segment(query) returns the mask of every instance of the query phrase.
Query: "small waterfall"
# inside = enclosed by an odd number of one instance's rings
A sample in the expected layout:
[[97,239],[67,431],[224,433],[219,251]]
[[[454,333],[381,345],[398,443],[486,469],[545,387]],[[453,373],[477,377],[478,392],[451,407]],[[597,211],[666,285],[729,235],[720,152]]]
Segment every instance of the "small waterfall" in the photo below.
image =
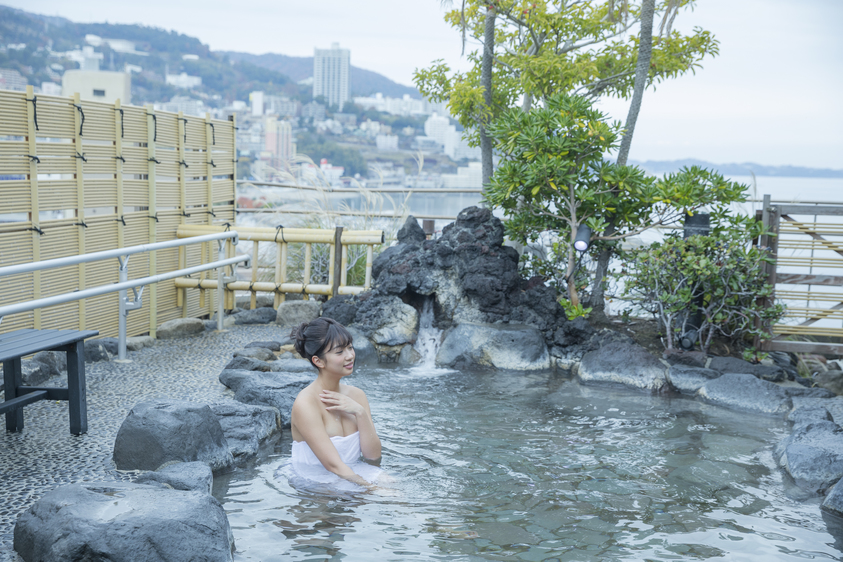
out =
[[414,346],[415,350],[421,355],[422,359],[421,367],[427,369],[436,369],[435,358],[440,346],[441,336],[442,332],[433,326],[434,322],[434,310],[433,303],[435,297],[430,297],[424,300],[419,322],[419,330],[417,340]]

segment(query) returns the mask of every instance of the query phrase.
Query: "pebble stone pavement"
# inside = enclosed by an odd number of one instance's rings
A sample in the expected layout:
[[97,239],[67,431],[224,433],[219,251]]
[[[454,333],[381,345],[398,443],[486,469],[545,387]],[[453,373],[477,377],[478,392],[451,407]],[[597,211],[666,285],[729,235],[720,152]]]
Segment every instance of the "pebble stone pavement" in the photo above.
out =
[[[148,399],[180,399],[207,403],[232,398],[234,394],[218,381],[218,375],[235,351],[254,341],[279,340],[289,333],[289,328],[272,325],[237,325],[222,333],[208,331],[193,337],[162,341],[136,352],[128,352],[129,364],[106,361],[86,364],[88,415],[88,433],[78,436],[70,435],[67,401],[41,401],[24,408],[24,431],[13,433],[5,431],[5,415],[0,417],[0,562],[13,562],[18,558],[13,551],[13,531],[17,517],[48,491],[65,484],[88,481],[131,481],[135,474],[118,472],[112,460],[113,444],[120,425],[135,404]],[[45,385],[64,386],[66,379],[54,378]]]

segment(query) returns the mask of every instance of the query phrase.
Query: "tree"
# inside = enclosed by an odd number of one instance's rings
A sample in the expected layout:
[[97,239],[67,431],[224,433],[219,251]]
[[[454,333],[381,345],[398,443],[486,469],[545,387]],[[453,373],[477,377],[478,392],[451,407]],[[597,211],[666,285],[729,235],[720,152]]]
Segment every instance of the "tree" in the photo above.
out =
[[[614,242],[640,233],[655,226],[669,224],[705,206],[711,206],[715,217],[722,215],[731,203],[745,201],[745,186],[727,181],[719,174],[694,167],[659,179],[646,175],[639,167],[618,165],[607,160],[608,153],[617,147],[622,128],[619,123],[608,124],[606,116],[593,108],[589,100],[581,96],[557,94],[547,98],[542,106],[527,112],[515,107],[505,111],[488,128],[501,158],[485,196],[490,205],[503,209],[507,216],[506,231],[511,238],[522,243],[533,242],[547,232],[556,238],[555,257],[564,263],[564,278],[571,307],[575,309],[580,305],[576,281],[577,257],[574,244],[578,228],[585,223],[592,231],[590,241]],[[604,234],[610,218],[615,221],[615,232],[609,235]]]
[[[626,35],[641,18],[641,6],[633,2],[609,0],[465,0],[460,9],[447,12],[446,19],[452,26],[464,30],[483,44],[484,57],[476,50],[467,55],[473,67],[466,72],[454,72],[441,60],[415,72],[414,81],[424,95],[434,101],[447,101],[451,112],[465,128],[468,139],[474,146],[481,145],[484,162],[491,162],[491,145],[482,142],[482,134],[487,124],[520,100],[523,110],[529,110],[536,100],[541,101],[556,92],[576,92],[587,96],[614,95],[626,98],[633,92],[639,37]],[[652,55],[645,86],[685,73],[697,67],[705,56],[717,53],[717,42],[709,32],[696,28],[693,34],[686,36],[670,29],[678,10],[691,4],[692,0],[665,0],[654,7],[654,14],[661,15],[663,23],[659,34],[652,42]],[[490,32],[494,32],[494,41],[489,41]]]

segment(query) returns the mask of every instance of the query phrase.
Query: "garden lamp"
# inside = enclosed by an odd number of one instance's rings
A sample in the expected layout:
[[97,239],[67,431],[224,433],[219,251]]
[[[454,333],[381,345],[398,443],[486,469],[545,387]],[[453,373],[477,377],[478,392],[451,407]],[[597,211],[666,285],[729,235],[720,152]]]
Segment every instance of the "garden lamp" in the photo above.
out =
[[584,224],[582,224],[578,227],[574,245],[575,249],[580,252],[584,252],[589,249],[592,232],[591,228]]

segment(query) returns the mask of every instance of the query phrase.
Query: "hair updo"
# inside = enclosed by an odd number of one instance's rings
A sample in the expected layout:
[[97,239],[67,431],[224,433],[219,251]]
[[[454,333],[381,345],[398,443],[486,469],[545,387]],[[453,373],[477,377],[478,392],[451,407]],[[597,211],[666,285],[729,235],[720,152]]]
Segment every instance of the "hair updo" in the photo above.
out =
[[295,339],[294,348],[300,356],[307,359],[313,364],[313,355],[323,358],[325,353],[336,347],[345,347],[353,342],[353,337],[346,328],[332,318],[320,317],[308,323],[303,323],[292,330],[290,337]]

